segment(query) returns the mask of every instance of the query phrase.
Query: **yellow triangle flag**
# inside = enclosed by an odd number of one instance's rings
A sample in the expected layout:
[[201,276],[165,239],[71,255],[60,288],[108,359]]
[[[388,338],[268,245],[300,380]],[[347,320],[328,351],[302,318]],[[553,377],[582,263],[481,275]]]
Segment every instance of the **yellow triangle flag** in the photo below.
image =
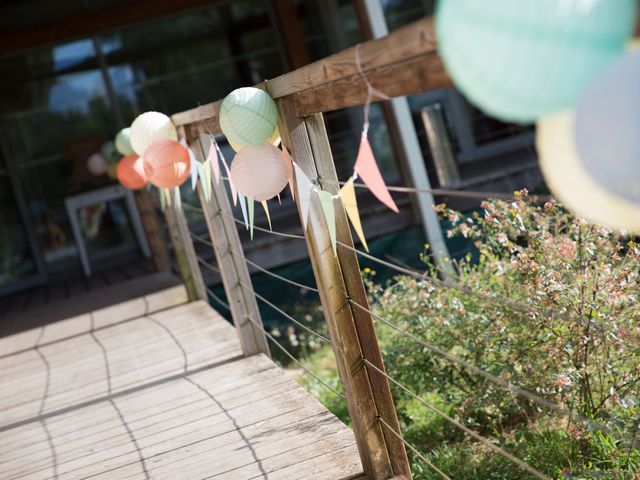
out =
[[367,252],[369,251],[362,227],[356,197],[353,178],[350,178],[343,186],[340,191],[340,197],[348,217],[352,224],[355,231],[364,247]]
[[266,200],[261,202],[262,206],[264,210],[268,221],[270,231],[271,230],[272,230],[271,220],[267,203],[267,201]]

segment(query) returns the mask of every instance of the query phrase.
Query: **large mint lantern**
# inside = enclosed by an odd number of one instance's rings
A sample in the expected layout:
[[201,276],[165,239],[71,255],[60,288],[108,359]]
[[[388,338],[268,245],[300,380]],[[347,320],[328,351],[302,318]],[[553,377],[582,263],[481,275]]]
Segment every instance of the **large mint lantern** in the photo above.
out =
[[244,87],[235,90],[225,97],[221,105],[219,117],[220,126],[228,141],[235,146],[241,147],[266,143],[276,130],[278,114],[276,104],[267,92],[253,87]]
[[636,12],[636,0],[440,0],[437,7],[436,26],[440,54],[457,87],[475,104],[487,113],[505,121],[532,122],[538,118],[572,106],[586,83],[624,49],[624,44],[633,32]]

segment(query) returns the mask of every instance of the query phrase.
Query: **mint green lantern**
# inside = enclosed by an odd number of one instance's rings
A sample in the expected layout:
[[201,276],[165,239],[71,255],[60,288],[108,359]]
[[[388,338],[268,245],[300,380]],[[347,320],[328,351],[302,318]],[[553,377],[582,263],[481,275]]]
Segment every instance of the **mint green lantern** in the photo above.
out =
[[130,128],[124,128],[117,133],[115,137],[115,147],[118,152],[123,155],[129,155],[135,153],[131,145],[130,140]]
[[489,114],[503,120],[526,123],[568,107],[573,106],[586,83],[610,61],[622,52],[625,43],[633,31],[636,12],[636,0],[440,0],[437,7],[436,28],[440,54],[457,87],[475,104]]
[[237,146],[256,145],[265,143],[275,132],[278,114],[276,104],[267,92],[253,87],[244,87],[235,90],[225,97],[221,105],[219,117],[220,127],[230,143]]

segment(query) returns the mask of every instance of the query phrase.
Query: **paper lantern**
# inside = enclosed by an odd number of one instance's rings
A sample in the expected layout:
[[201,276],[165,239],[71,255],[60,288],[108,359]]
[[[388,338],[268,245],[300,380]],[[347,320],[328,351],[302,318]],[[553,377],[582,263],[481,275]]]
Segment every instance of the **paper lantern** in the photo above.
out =
[[122,157],[117,151],[115,145],[113,141],[106,141],[102,146],[100,152],[104,158],[105,162],[109,163],[113,161],[117,161]]
[[118,152],[123,155],[130,155],[134,153],[133,149],[130,142],[130,128],[124,128],[117,133],[115,139],[115,147]]
[[573,106],[581,90],[598,71],[623,50],[626,41],[633,31],[637,0],[440,0],[437,8],[436,23],[439,50],[448,71],[457,86],[470,100],[489,114],[506,121],[531,122],[542,116]]
[[631,231],[640,231],[640,206],[633,203],[602,187],[588,172],[578,154],[574,139],[574,114],[570,111],[564,111],[537,122],[536,143],[541,169],[550,190],[563,204],[577,215],[597,224],[614,229],[627,229]]
[[220,108],[219,120],[220,126],[228,141],[236,146],[257,145],[267,142],[274,133],[276,128],[278,114],[276,104],[266,91],[252,87],[244,87],[235,90],[225,97]]
[[159,112],[152,111],[143,113],[136,118],[131,125],[130,129],[129,138],[131,146],[138,155],[143,156],[147,148],[156,141],[163,140],[178,140],[177,132],[169,117]]
[[91,154],[87,160],[87,168],[92,175],[99,176],[105,174],[107,170],[107,163],[104,158],[102,154],[98,152]]
[[233,183],[241,194],[256,201],[263,201],[272,198],[282,191],[288,183],[292,168],[291,162],[285,158],[282,151],[270,144],[265,143],[260,145],[247,146],[235,155],[231,166],[230,173]]
[[143,158],[144,171],[149,181],[155,186],[161,188],[172,188],[180,185],[190,177],[190,161],[188,151],[178,142],[174,140],[159,140],[148,147]]
[[[278,147],[279,146],[281,142],[281,138],[279,130],[276,125],[276,128],[274,132],[270,138],[265,143],[269,143],[276,147]],[[238,145],[228,140],[229,145],[230,145],[235,152],[239,152],[243,147],[244,149],[244,145]]]
[[118,162],[116,172],[117,178],[120,183],[128,189],[135,190],[140,189],[147,185],[148,179],[144,169],[144,163],[143,158],[133,154],[125,156]]
[[575,110],[575,135],[577,151],[587,172],[601,187],[635,204],[640,206],[640,50],[625,54],[607,66],[595,79],[591,81],[581,95]]

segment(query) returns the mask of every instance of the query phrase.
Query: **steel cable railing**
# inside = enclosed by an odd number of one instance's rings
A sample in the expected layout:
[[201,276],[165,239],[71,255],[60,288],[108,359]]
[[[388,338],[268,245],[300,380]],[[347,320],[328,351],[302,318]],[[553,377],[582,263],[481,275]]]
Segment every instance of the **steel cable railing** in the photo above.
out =
[[384,376],[391,382],[424,406],[481,443],[536,477],[542,480],[550,480],[548,477],[517,457],[516,457],[502,448],[496,445],[489,439],[479,434],[431,404],[412,391],[366,359],[362,359],[367,367],[372,369]]
[[[591,427],[614,435],[618,439],[623,438],[618,433],[606,426],[594,422],[566,407],[557,404],[510,382],[504,380],[424,340],[392,323],[349,298],[350,305],[368,313],[374,318],[400,334],[408,338],[444,359],[480,376],[501,387],[532,402],[569,417],[579,419]],[[456,289],[462,293],[526,314],[535,315],[539,313],[529,306],[512,300],[477,291],[468,286],[449,279],[443,280],[433,277],[427,272],[422,272],[381,259],[342,242],[338,242],[338,246],[352,251],[362,257],[398,272],[432,284],[439,287]],[[497,445],[490,439],[476,432],[431,404],[368,360],[363,358],[365,366],[382,375],[390,382],[422,405],[474,439],[536,477],[542,479],[549,479],[546,475]],[[254,320],[250,318],[253,323],[294,362],[332,392],[344,398],[344,396],[325,383],[306,367],[280,344],[275,338]],[[445,479],[450,478],[403,438],[402,434],[394,429],[380,418],[381,423],[394,435],[398,437],[419,459]],[[261,272],[286,283],[319,293],[317,288],[299,283],[270,271],[247,259],[246,263]],[[310,329],[268,300],[256,293],[257,298],[306,331],[330,343],[329,339]],[[287,238],[305,240],[305,236],[300,234],[280,232],[253,225],[254,229],[271,235]],[[398,187],[396,191],[417,192],[427,189],[412,189],[408,187]],[[211,245],[211,242],[198,235],[192,234],[196,241]],[[439,189],[429,189],[428,193],[445,194]],[[232,218],[237,224],[245,226],[244,220]],[[473,192],[489,197],[494,195],[483,192]],[[452,194],[461,192],[452,190]],[[199,209],[190,205],[188,208]]]

